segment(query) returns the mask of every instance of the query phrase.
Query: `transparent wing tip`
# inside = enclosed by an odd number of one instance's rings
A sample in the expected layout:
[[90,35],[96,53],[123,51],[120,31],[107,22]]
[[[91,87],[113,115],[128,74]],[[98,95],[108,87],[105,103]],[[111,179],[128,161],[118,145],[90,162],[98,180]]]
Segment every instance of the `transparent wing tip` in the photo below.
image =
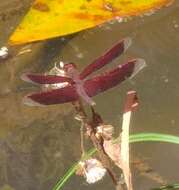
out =
[[28,73],[24,73],[19,77],[24,81],[26,82],[35,83],[28,77]]
[[124,51],[125,51],[130,47],[132,43],[132,39],[129,37],[128,37],[124,39]]
[[23,103],[24,104],[28,106],[34,107],[32,106],[39,106],[37,107],[41,106],[39,107],[45,106],[33,100],[31,100],[33,99],[28,96],[25,96],[22,101]]
[[132,78],[140,71],[145,67],[146,67],[146,63],[144,59],[139,58],[137,59],[136,59],[134,68],[133,73],[130,78]]

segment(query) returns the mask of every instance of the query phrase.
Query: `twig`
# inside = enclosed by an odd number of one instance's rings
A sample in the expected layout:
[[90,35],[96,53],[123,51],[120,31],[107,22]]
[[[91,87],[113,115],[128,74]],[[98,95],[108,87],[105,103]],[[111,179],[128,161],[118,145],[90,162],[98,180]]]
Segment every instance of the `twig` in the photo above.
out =
[[133,111],[137,108],[138,104],[138,102],[137,95],[135,91],[129,91],[127,94],[127,98],[125,103],[123,117],[122,129],[121,138],[121,168],[123,171],[125,181],[128,190],[133,190],[132,183],[132,178],[130,169],[129,158],[129,129],[131,117],[132,111]]
[[87,116],[87,115],[84,109],[83,105],[81,101],[78,101],[77,104],[73,104],[77,113],[80,117],[82,120],[87,131],[90,131],[89,136],[93,144],[96,148],[100,159],[103,165],[106,169],[114,184],[117,188],[118,183],[118,179],[115,174],[112,170],[111,163],[111,161],[107,154],[105,152],[103,146],[103,141],[102,137],[101,139],[96,138],[95,133],[96,132],[95,130],[98,125],[102,122],[100,115],[95,112],[93,107],[92,106],[92,111],[93,117],[92,121],[89,122]]
[[85,154],[84,141],[84,136],[83,132],[84,134],[83,128],[84,130],[84,124],[82,120],[81,123],[80,131],[81,143],[81,148],[82,156],[86,155]]
[[82,104],[80,100],[78,101],[80,102],[73,102],[73,106],[74,106],[77,113],[77,117],[76,115],[75,119],[81,122],[80,131],[80,143],[82,158],[85,154],[84,141],[84,128],[85,124],[84,121],[86,117],[86,115],[84,111],[82,109]]

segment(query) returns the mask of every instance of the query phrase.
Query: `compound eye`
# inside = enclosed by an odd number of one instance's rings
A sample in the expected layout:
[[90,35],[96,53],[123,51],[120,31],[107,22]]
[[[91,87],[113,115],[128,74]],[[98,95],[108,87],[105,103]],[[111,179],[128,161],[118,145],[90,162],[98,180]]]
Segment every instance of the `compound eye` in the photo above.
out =
[[64,66],[65,71],[68,71],[70,69],[74,69],[75,68],[76,69],[77,68],[75,64],[73,63],[66,63]]

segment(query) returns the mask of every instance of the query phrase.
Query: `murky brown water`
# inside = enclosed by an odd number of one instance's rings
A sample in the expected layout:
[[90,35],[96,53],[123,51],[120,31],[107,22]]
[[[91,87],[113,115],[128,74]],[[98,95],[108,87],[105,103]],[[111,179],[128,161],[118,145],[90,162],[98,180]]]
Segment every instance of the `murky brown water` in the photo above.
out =
[[[124,99],[127,90],[132,89],[137,90],[141,101],[140,109],[135,113],[133,117],[131,133],[142,132],[158,132],[179,135],[179,73],[179,3],[177,0],[174,5],[166,9],[161,10],[149,17],[137,18],[125,23],[114,23],[106,24],[98,28],[89,30],[67,38],[65,40],[57,39],[33,45],[33,52],[25,55],[13,58],[5,63],[0,64],[0,148],[0,189],[19,190],[50,190],[59,177],[63,175],[69,166],[79,159],[80,153],[79,128],[77,123],[72,116],[74,112],[70,104],[50,106],[45,108],[29,107],[22,104],[22,97],[27,93],[36,89],[33,85],[30,85],[20,80],[21,72],[28,71],[38,72],[47,70],[52,67],[54,62],[58,60],[69,61],[77,63],[79,67],[83,67],[89,63],[113,44],[124,37],[129,36],[133,39],[133,44],[123,57],[115,61],[116,65],[119,61],[132,57],[141,57],[146,60],[148,67],[134,78],[111,90],[94,98],[97,103],[97,109],[103,116],[105,121],[114,124],[117,129],[121,123],[121,113]],[[169,183],[178,182],[179,176],[179,167],[178,163],[179,157],[179,146],[169,144],[155,143],[139,143],[131,146],[133,155],[141,155],[145,158],[152,168],[164,177]],[[10,34],[24,13],[29,4],[28,0],[10,0],[1,2],[0,9],[0,47],[4,44]],[[74,176],[65,187],[64,190],[79,189],[112,189],[111,180],[107,177],[101,182],[95,185],[87,185],[83,179]],[[134,181],[135,189],[140,190],[147,190],[159,184],[139,175],[140,174],[134,171]]]

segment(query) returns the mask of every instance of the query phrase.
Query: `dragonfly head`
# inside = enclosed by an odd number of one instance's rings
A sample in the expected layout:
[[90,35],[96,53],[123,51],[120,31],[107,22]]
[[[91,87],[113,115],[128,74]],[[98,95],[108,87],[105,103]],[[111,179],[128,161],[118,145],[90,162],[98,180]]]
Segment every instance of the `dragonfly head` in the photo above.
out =
[[66,75],[72,78],[76,77],[74,76],[77,75],[78,71],[77,73],[77,68],[75,64],[73,63],[66,63],[64,66],[64,71],[68,74]]
[[66,63],[64,66],[64,70],[67,72],[71,71],[69,70],[77,69],[77,66],[73,63]]

